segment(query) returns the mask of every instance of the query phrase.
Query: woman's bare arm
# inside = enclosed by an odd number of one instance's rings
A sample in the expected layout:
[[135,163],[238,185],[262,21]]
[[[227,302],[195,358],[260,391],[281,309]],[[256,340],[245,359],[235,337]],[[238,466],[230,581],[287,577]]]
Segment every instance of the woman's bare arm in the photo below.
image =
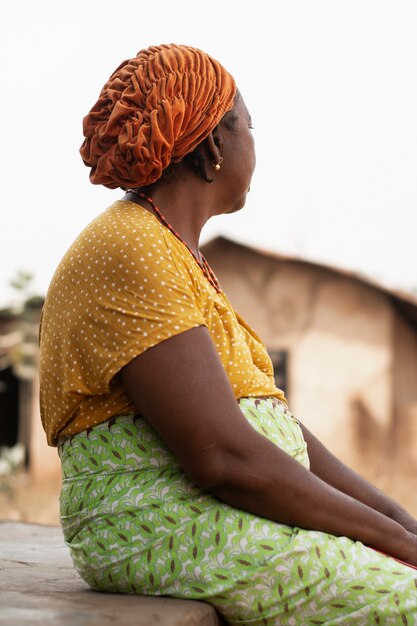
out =
[[234,397],[231,386],[206,327],[198,327],[171,338],[148,350],[125,366],[120,374],[122,382],[138,408],[178,458],[186,474],[197,484],[213,493],[228,504],[281,523],[350,537],[417,566],[417,538],[392,519],[336,489],[308,470],[254,429],[242,414]]
[[405,509],[362,477],[346,466],[325,447],[304,425],[300,423],[308,449],[311,471],[317,476],[340,491],[393,519],[398,522],[411,532],[417,535],[417,520],[410,515]]

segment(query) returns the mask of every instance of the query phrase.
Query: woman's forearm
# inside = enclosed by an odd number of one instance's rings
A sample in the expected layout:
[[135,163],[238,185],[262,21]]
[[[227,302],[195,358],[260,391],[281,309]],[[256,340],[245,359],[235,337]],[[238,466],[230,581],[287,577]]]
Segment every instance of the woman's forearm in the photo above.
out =
[[225,371],[206,328],[198,327],[162,342],[130,362],[121,372],[121,378],[126,390],[136,405],[179,461],[184,471],[191,481],[212,492],[227,503],[278,522],[303,528],[323,531],[356,539],[406,561],[410,560],[417,565],[417,546],[410,534],[401,525],[330,485],[309,471],[253,428],[238,406]]
[[371,508],[398,522],[411,532],[417,535],[417,521],[400,505],[345,465],[330,452],[304,425],[300,423],[307,446],[310,462],[310,468],[313,473],[324,481],[338,490],[348,495]]
[[284,452],[264,438],[259,443],[258,449],[253,449],[249,455],[231,459],[224,472],[222,482],[212,487],[213,493],[220,499],[234,506],[284,524],[346,536],[413,564],[417,564],[417,538],[392,519],[333,487],[306,469]]

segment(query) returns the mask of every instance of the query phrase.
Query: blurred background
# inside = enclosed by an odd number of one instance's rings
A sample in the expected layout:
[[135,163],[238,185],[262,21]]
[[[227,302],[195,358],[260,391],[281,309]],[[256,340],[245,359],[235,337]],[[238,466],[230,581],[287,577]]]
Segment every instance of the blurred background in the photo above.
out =
[[221,61],[233,75],[252,115],[257,152],[257,167],[245,209],[237,214],[218,217],[205,227],[203,249],[233,303],[264,340],[275,366],[277,383],[286,390],[291,409],[340,457],[417,514],[417,179],[417,38],[417,5],[414,0],[278,0],[274,3],[214,0],[203,5],[186,0],[154,3],[91,1],[80,6],[46,0],[24,1],[3,7],[0,28],[2,82],[1,115],[2,119],[0,265],[0,519],[18,519],[58,524],[59,462],[55,448],[47,448],[38,410],[37,348],[38,326],[43,299],[57,264],[77,234],[121,194],[90,184],[78,151],[82,141],[82,119],[96,101],[101,87],[120,62],[152,44],[183,43],[199,47]]

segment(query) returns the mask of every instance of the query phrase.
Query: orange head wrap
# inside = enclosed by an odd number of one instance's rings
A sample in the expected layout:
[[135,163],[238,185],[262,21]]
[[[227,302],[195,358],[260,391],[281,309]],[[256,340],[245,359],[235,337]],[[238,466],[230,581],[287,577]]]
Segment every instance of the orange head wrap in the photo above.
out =
[[91,168],[90,177],[91,183],[104,185],[109,188],[146,186],[159,179],[164,169],[172,162],[178,162],[195,148],[215,127],[226,112],[232,108],[236,89],[234,80],[221,64],[202,51],[188,46],[171,44],[151,47],[141,51],[135,58],[125,61],[118,67],[104,86],[97,102],[83,121],[83,132],[85,139],[79,151],[85,164]]

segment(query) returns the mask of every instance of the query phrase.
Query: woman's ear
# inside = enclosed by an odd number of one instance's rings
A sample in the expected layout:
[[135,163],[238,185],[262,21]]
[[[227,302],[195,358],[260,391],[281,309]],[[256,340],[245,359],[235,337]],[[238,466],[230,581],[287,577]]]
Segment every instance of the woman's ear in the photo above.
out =
[[209,158],[212,163],[218,163],[222,159],[223,147],[223,138],[218,125],[209,134],[206,138],[206,142],[208,153]]

